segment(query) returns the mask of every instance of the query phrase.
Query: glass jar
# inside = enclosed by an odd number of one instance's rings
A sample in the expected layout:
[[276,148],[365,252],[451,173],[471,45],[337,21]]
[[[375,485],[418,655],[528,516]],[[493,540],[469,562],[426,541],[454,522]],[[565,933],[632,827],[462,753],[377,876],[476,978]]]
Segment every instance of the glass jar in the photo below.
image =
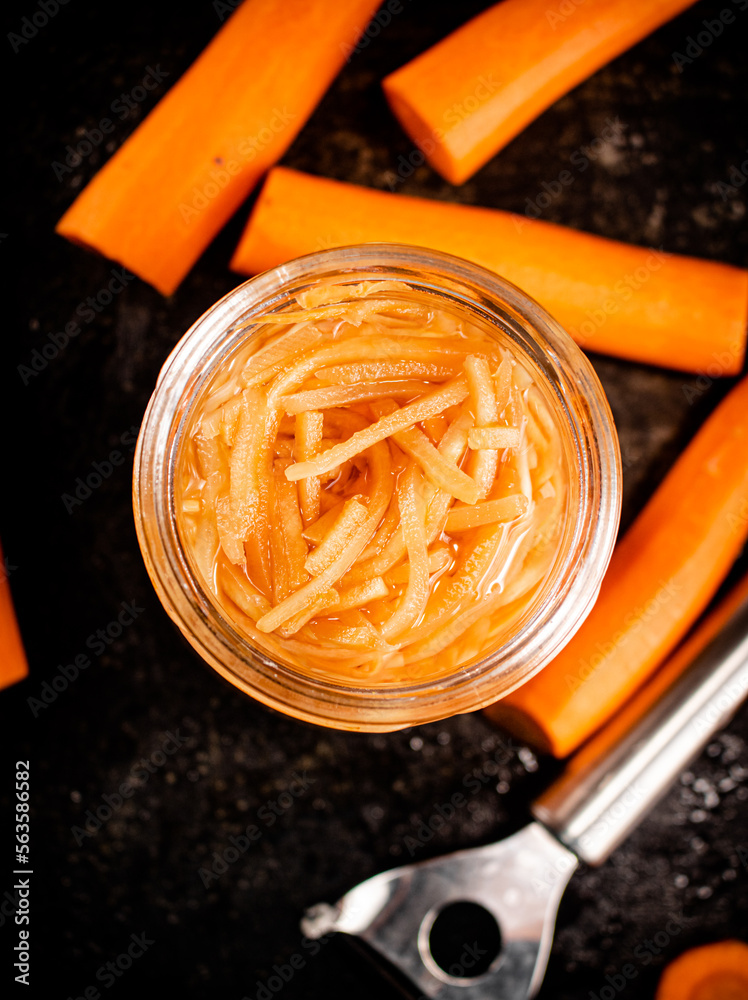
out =
[[[596,599],[617,535],[621,500],[620,454],[612,417],[605,395],[590,363],[560,326],[521,290],[487,270],[456,257],[410,246],[368,244],[323,251],[289,262],[240,285],[208,310],[185,334],[163,366],[141,428],[135,458],[133,492],[136,529],[150,578],[166,611],[204,660],[235,686],[266,705],[297,718],[338,729],[366,731],[390,731],[480,709],[520,686],[554,657],[578,629]],[[339,285],[344,302],[346,285],[387,279],[405,283],[412,293],[440,308],[448,307],[491,329],[532,374],[551,408],[560,431],[569,473],[567,508],[551,568],[511,633],[497,646],[447,675],[384,685],[363,675],[358,682],[306,672],[259,649],[230,617],[196,570],[180,534],[177,504],[179,465],[187,431],[208,385],[247,343],[262,316],[292,307],[297,295],[323,282]]]

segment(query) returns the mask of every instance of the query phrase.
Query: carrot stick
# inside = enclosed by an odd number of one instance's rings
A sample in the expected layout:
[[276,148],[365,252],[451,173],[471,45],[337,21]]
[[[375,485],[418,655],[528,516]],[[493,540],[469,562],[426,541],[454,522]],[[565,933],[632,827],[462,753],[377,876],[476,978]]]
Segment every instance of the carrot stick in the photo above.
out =
[[668,965],[664,970],[657,989],[656,1000],[732,1000],[748,996],[748,944],[738,940],[723,940],[687,950]]
[[352,0],[336,5],[316,0],[245,0],[191,67],[85,189],[57,224],[57,233],[121,263],[165,294],[171,294],[222,226],[235,211],[267,169],[283,155],[344,63],[345,45],[362,32],[380,0]]
[[748,538],[748,377],[723,400],[694,437],[616,549],[596,603],[582,627],[560,654],[536,676],[486,711],[492,719],[558,757],[565,757],[613,715],[678,643],[712,597]]
[[[385,241],[422,246],[455,254],[485,266],[518,285],[549,311],[581,345],[590,350],[687,371],[737,374],[743,365],[748,307],[748,271],[731,266],[637,247],[497,210],[395,195],[280,168],[272,169],[230,265],[240,273],[253,274],[326,246]],[[419,378],[415,371],[403,377]]]
[[434,390],[388,416],[383,417],[365,429],[356,432],[347,440],[338,444],[315,459],[290,466],[285,472],[287,479],[296,480],[330,471],[343,462],[386,438],[410,427],[420,421],[462,401],[469,394],[464,378],[460,376],[444,386]]
[[652,0],[646,3],[632,3],[628,0],[585,0],[584,7],[563,15],[550,8],[546,0],[502,0],[384,79],[383,90],[396,117],[436,170],[453,184],[462,184],[553,102],[621,53],[692,4],[695,0]]
[[14,610],[11,592],[3,555],[0,547],[0,688],[6,687],[24,679],[28,674],[28,665],[20,632]]

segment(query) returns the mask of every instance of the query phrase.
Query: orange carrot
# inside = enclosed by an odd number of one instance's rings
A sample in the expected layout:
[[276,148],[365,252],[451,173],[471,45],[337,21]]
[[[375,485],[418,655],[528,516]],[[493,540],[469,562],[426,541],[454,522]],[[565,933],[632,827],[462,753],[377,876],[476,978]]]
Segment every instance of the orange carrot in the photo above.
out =
[[[15,615],[7,573],[0,571],[0,688],[8,686],[25,678],[28,674],[28,666],[20,632]],[[0,568],[5,566],[1,548],[0,550]]]
[[622,0],[585,0],[584,6],[561,14],[544,0],[503,0],[386,78],[382,85],[393,112],[436,170],[454,185],[464,182],[544,110],[592,73],[692,4],[695,0],[650,0],[645,4]]
[[677,644],[713,596],[748,537],[748,377],[725,398],[694,437],[616,549],[596,603],[582,627],[560,654],[536,676],[486,711],[493,720],[559,758],[570,753],[614,714]]
[[348,49],[364,29],[380,0],[350,0],[336,5],[315,0],[245,0],[207,48],[86,188],[58,223],[56,232],[121,263],[165,294],[172,293],[195,261],[269,167],[283,155],[342,66]]
[[460,205],[390,194],[277,167],[270,172],[230,266],[242,274],[254,274],[306,253],[332,247],[375,241],[411,244],[452,253],[490,268],[534,297],[587,349],[634,360],[689,371],[735,375],[741,369],[745,349],[748,302],[748,271],[732,266],[640,248],[498,210]]
[[687,950],[666,967],[657,989],[656,1000],[744,1000],[748,995],[748,944],[738,940],[725,940]]

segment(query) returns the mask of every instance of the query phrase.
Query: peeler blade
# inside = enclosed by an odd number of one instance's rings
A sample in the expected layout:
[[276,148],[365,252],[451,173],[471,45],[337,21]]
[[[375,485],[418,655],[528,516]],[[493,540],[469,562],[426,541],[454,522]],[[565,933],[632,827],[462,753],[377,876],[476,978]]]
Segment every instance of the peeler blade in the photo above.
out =
[[[533,997],[542,980],[549,954],[558,906],[565,887],[578,864],[578,858],[536,821],[501,842],[390,870],[364,881],[345,894],[335,905],[319,904],[307,910],[301,926],[307,937],[316,938],[337,930],[360,938],[408,977],[422,996],[444,1000],[522,1000]],[[472,902],[486,909],[495,919],[501,932],[501,949],[484,974],[455,976],[438,966],[431,953],[429,941],[432,924],[444,908],[456,902]]]

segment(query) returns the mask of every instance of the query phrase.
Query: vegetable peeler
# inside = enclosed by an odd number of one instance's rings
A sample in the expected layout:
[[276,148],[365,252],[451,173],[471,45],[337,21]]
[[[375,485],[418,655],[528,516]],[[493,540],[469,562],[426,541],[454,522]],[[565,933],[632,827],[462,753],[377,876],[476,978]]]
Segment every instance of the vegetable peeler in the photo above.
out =
[[[642,819],[712,736],[727,723],[748,693],[748,601],[744,599],[719,631],[709,630],[710,619],[613,721],[570,759],[561,775],[531,806],[533,820],[520,831],[496,843],[393,869],[358,884],[333,905],[320,903],[307,910],[301,925],[305,936],[316,939],[335,930],[359,937],[406,976],[421,996],[441,1000],[521,1000],[535,996],[545,973],[560,899],[580,860],[592,866],[602,863]],[[495,919],[501,934],[501,948],[485,972],[477,976],[454,975],[440,967],[431,951],[430,936],[435,920],[445,907],[457,902],[479,904]],[[690,660],[686,669],[676,658],[685,654]],[[723,614],[729,598],[713,617]]]

